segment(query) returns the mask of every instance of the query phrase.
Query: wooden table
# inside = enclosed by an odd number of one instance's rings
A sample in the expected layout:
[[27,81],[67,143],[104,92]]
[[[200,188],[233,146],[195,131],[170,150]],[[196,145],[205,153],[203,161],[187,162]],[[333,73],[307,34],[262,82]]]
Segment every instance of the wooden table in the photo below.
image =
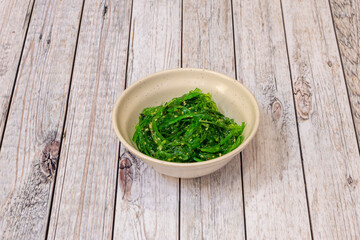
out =
[[[267,239],[360,239],[360,161],[359,152],[360,130],[360,0],[354,0],[228,0],[224,1],[170,0],[97,1],[93,0],[1,0],[0,8],[0,239]],[[215,70],[237,79],[253,92],[259,103],[261,114],[261,124],[256,138],[245,150],[225,167],[211,175],[195,179],[177,179],[160,175],[141,161],[130,156],[120,144],[111,126],[111,112],[115,101],[124,89],[148,74],[162,70],[181,67],[194,67]]]

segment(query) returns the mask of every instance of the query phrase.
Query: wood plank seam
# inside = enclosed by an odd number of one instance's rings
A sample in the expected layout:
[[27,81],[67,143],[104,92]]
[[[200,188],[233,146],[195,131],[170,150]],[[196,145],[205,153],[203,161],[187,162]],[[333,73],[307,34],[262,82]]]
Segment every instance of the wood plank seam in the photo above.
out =
[[[357,139],[354,134],[355,130],[353,124],[347,91],[346,81],[342,79],[343,75],[337,42],[334,27],[330,25],[332,20],[329,2],[309,1],[282,1],[283,13],[287,39],[288,55],[292,72],[292,79],[296,113],[298,122],[299,137],[303,140],[301,144],[303,168],[306,175],[309,204],[314,238],[358,238],[359,234],[359,207],[359,192],[352,180],[358,178],[359,168],[359,156]],[[297,12],[296,9],[304,9]]]
[[356,138],[358,139],[357,143],[359,152],[360,154],[360,129],[358,129],[356,124],[355,117],[356,112],[353,105],[350,103],[352,103],[349,91],[350,91],[350,87],[348,83],[348,79],[345,73],[345,70],[343,60],[343,56],[340,49],[338,36],[335,25],[334,15],[332,7],[330,0],[328,0],[329,8],[332,20],[332,23],[335,37],[337,45],[339,58],[340,58],[341,67],[343,76],[345,82],[347,95],[350,108],[352,117],[353,124],[355,131]]
[[[184,23],[183,15],[184,7],[183,0],[181,0],[181,14],[180,19],[181,23],[180,30],[181,34],[180,35],[180,68],[183,68],[183,21]],[[182,239],[181,238],[181,178],[179,178],[178,189],[178,197],[179,195],[178,202],[178,240]]]
[[[27,24],[26,29],[26,31],[24,37],[21,51],[18,62],[16,72],[14,79],[12,88],[8,103],[7,110],[5,116],[4,123],[4,127],[2,130],[1,136],[0,139],[0,151],[1,149],[3,140],[5,135],[5,131],[10,111],[11,104],[13,99],[14,92],[17,80],[21,62],[24,49],[26,41],[29,28],[33,11],[35,3],[36,0],[34,0],[31,7],[30,13],[26,18],[24,24],[24,25]],[[26,22],[27,19],[27,23]]]
[[[116,181],[115,192],[114,205],[113,218],[112,225],[113,223],[112,230],[111,239],[113,240],[114,238],[115,226],[116,208],[118,188],[119,184],[118,185],[119,179],[119,165],[121,158],[121,143],[119,140],[118,159],[116,173]],[[127,56],[125,70],[125,79],[127,79],[128,69],[129,56],[130,42],[131,32],[132,26],[132,22],[133,4],[134,0],[131,1],[130,19],[128,37]],[[126,89],[126,85],[127,81],[125,81],[125,84],[124,89]]]
[[[33,6],[30,22],[30,14],[25,17],[29,25],[27,30],[25,23],[22,32],[27,31],[24,49],[18,44],[19,50],[23,51],[19,68],[3,141],[0,155],[1,163],[9,166],[2,171],[2,184],[5,194],[1,196],[2,200],[2,213],[0,219],[1,236],[3,233],[5,238],[19,238],[36,239],[45,237],[51,191],[58,159],[58,154],[63,125],[67,93],[69,85],[74,54],[77,29],[80,17],[81,3],[36,0],[28,9]],[[16,69],[15,60],[13,65]]]
[[[302,155],[301,141],[298,123],[298,119],[299,118],[295,117],[296,125],[296,129],[299,143],[299,147],[301,162],[303,177],[305,191],[307,207],[308,212],[308,216],[310,228],[311,239],[315,239],[313,237],[313,231],[311,217],[311,213],[309,204],[308,193],[306,182],[306,177],[304,168],[303,153]],[[295,101],[293,81],[292,80],[292,73],[288,48],[288,45],[286,33],[285,24],[283,11],[282,0],[280,0],[281,14],[283,26],[284,35],[286,48],[287,60],[289,68],[290,76],[290,80],[292,92],[292,96],[294,104],[294,111],[295,115],[297,114]]]
[[[242,179],[240,153],[234,159],[221,169],[209,175],[193,179],[182,179],[181,186],[181,238],[190,239],[199,239],[203,238],[216,239],[220,238],[231,239],[245,238],[243,222],[243,208]],[[235,78],[233,30],[232,24],[231,1],[204,1],[184,0],[183,23],[184,21],[183,34],[183,67],[191,67],[204,68],[219,72]]]
[[[243,167],[243,157],[241,152],[240,155],[240,167],[241,177],[242,197],[243,216],[244,228],[244,234],[245,240],[247,240],[247,236],[246,217],[245,201],[244,188],[244,181],[243,174],[244,176]],[[234,21],[233,1],[233,0],[230,1],[231,5],[231,13],[232,21],[231,19],[232,27],[233,44],[234,58],[234,63],[235,79],[238,80],[237,71],[237,62],[235,34]]]
[[300,154],[299,150],[293,99],[291,87],[289,82],[290,76],[286,51],[280,4],[278,0],[269,1],[233,0],[233,9],[236,47],[237,69],[238,78],[254,95],[258,101],[260,110],[261,122],[257,135],[251,144],[242,152],[246,223],[247,239],[266,238],[290,238],[311,239],[311,235],[309,223]]
[[116,95],[124,89],[124,78],[127,55],[129,26],[130,25],[131,1],[113,1],[109,0],[100,2],[86,0],[84,4],[76,55],[66,120],[64,131],[72,136],[64,138],[57,178],[58,183],[55,187],[53,204],[48,235],[48,239],[59,238],[88,238],[86,237],[111,239],[113,235],[116,178],[122,174],[117,175],[117,170],[122,161],[119,162],[119,140],[113,132],[111,124],[111,117],[112,103],[116,101]]
[[[66,103],[64,117],[62,129],[59,146],[58,156],[58,160],[60,161],[61,151],[63,141],[65,134],[64,129],[65,131],[65,126],[67,117],[69,102],[69,98],[71,90],[72,80],[73,76],[76,57],[78,43],[81,26],[82,19],[85,2],[85,0],[83,0],[82,5],[82,7],[80,15],[80,20],[79,20],[77,36],[76,40],[74,53],[70,77],[68,90]],[[51,214],[55,189],[56,184],[57,174],[58,171],[55,171],[55,174],[53,182],[51,188],[51,192],[48,211],[48,217],[46,225],[45,235],[45,239],[49,238],[48,237],[48,233],[50,224]],[[58,161],[57,165],[58,167],[59,163]]]
[[[169,236],[178,237],[178,179],[171,178],[161,175],[140,160],[131,156],[122,144],[121,149],[121,155],[125,152],[119,163],[119,180],[114,232],[114,239],[153,238],[162,238]],[[167,1],[133,1],[132,19],[129,54],[129,59],[127,63],[127,87],[148,74],[162,70],[171,68],[180,67],[180,42],[181,34],[180,30],[181,0]],[[123,165],[131,163],[132,167],[127,168]],[[127,224],[123,224],[125,220]]]

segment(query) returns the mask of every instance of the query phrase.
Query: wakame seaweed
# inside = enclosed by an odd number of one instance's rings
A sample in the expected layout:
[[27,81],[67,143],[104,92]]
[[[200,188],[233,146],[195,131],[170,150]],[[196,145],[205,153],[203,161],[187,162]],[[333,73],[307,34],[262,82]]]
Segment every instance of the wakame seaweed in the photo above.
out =
[[218,109],[210,94],[203,94],[200,89],[197,88],[182,96],[174,99],[160,106],[145,108],[140,115],[133,138],[139,150],[146,155],[162,160],[174,162],[186,162],[203,161],[219,157],[231,151],[236,148],[242,143],[243,139],[242,133],[245,127],[244,121],[240,127],[234,120],[224,116]]

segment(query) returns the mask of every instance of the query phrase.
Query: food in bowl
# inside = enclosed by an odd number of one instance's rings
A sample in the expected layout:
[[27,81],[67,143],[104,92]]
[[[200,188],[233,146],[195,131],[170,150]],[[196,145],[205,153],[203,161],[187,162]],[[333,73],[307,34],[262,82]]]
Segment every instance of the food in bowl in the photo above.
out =
[[245,121],[240,126],[232,119],[224,116],[218,109],[210,94],[203,93],[200,89],[196,88],[180,97],[177,97],[166,103],[158,106],[145,108],[141,113],[139,117],[139,122],[136,127],[133,139],[139,151],[154,158],[171,162],[179,162],[183,163],[194,162],[200,162],[216,158],[230,152],[239,146],[242,142],[244,138],[242,134],[245,127]]
[[[237,81],[223,74],[203,69],[184,68],[168,70],[152,74],[145,77],[128,86],[117,100],[112,115],[112,119],[115,132],[124,147],[148,166],[153,168],[158,172],[169,176],[181,178],[191,178],[203,176],[211,173],[223,167],[248,146],[255,136],[259,125],[260,115],[259,108],[255,98],[247,88]],[[244,139],[242,143],[232,151],[214,159],[200,162],[171,162],[162,160],[152,157],[140,152],[136,144],[132,139],[135,131],[135,128],[139,121],[139,114],[146,108],[150,106],[157,106],[166,102],[177,96],[181,96],[196,88],[200,88],[204,93],[210,93],[220,112],[232,119],[240,125],[245,122],[246,126],[242,134]]]

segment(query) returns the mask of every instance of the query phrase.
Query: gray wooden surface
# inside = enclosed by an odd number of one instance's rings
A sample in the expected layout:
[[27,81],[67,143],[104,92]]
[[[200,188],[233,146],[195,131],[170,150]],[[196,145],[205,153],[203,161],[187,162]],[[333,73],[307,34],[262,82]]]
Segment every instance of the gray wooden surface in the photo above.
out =
[[[0,239],[360,239],[360,2],[351,0],[226,0],[222,1],[190,0],[61,0],[0,0]],[[124,89],[148,74],[162,70],[181,67],[205,68],[223,73],[241,82],[253,92],[259,103],[262,120],[256,138],[244,151],[226,166],[213,174],[195,179],[176,179],[159,174],[129,153],[119,142],[111,127],[111,113],[114,102]]]

